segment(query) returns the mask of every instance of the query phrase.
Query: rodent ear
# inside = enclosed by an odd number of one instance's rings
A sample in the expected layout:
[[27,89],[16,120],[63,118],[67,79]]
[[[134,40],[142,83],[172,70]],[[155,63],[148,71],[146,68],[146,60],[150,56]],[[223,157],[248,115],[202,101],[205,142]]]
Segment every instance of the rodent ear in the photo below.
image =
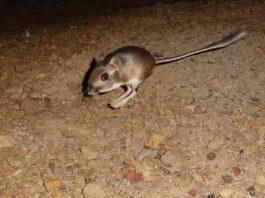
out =
[[119,56],[115,56],[114,58],[113,56],[109,63],[109,65],[117,70],[121,68],[122,66],[123,65],[124,65],[126,60],[125,59],[124,57]]

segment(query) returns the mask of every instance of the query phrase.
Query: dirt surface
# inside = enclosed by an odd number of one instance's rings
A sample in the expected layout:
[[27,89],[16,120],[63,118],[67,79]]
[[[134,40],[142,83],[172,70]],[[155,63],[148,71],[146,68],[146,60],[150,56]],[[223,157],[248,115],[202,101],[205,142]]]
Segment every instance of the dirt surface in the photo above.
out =
[[[38,23],[29,20],[18,24],[15,19],[6,17],[2,22],[0,41],[0,197],[166,197],[170,198],[203,197],[207,198],[222,197],[240,198],[245,197],[265,197],[265,39],[265,1],[250,1],[235,1],[181,2],[168,5],[158,4],[154,6],[127,10],[121,9],[107,12],[96,15],[72,16],[53,21],[48,16],[39,19]],[[246,29],[250,34],[244,39],[228,48],[196,56],[158,68],[139,88],[138,95],[124,107],[118,110],[110,110],[106,104],[121,94],[122,89],[94,98],[84,98],[81,92],[81,82],[90,62],[94,56],[99,57],[123,45],[136,45],[144,47],[154,53],[169,56],[181,53],[204,46],[237,29]]]

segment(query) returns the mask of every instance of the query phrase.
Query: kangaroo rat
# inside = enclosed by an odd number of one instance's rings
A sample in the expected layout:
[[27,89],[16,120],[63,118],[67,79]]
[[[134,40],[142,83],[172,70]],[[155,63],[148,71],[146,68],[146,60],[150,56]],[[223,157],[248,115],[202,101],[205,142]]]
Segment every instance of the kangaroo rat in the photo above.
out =
[[203,48],[180,55],[168,58],[156,59],[152,56],[150,52],[143,48],[135,46],[128,46],[122,47],[109,54],[101,61],[97,62],[89,68],[89,72],[87,74],[87,78],[85,84],[88,85],[84,88],[83,92],[89,96],[97,95],[101,93],[105,93],[121,87],[125,87],[126,91],[119,97],[110,103],[109,104],[110,107],[115,109],[123,106],[132,98],[137,94],[136,90],[141,83],[151,75],[154,68],[159,65],[177,61],[184,58],[198,54],[222,48],[234,43],[247,35],[247,32],[243,31],[232,33],[217,42],[215,42]]

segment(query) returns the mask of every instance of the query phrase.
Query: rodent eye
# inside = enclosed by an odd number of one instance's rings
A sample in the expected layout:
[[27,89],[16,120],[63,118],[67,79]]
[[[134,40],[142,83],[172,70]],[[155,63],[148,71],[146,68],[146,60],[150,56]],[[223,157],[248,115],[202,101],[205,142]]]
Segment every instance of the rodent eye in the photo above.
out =
[[105,74],[102,74],[101,79],[103,81],[105,81],[109,79],[109,75],[107,73],[103,73]]

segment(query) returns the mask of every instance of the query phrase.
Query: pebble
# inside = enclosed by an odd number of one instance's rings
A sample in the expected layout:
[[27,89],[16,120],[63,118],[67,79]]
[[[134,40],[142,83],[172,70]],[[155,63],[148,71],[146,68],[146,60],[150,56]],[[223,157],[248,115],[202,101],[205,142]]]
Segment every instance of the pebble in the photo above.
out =
[[21,102],[21,109],[23,109],[25,111],[29,113],[33,113],[37,111],[38,106],[36,102],[32,99],[28,98],[27,98]]
[[216,154],[212,152],[211,152],[207,155],[207,159],[210,161],[215,159],[216,158]]
[[239,175],[241,173],[241,169],[238,167],[232,167],[232,170],[235,176]]
[[265,175],[258,175],[255,180],[254,185],[255,190],[258,192],[263,193],[265,194]]
[[192,188],[192,189],[188,191],[188,194],[192,196],[190,197],[195,197],[197,194],[198,193],[196,188]]
[[54,178],[46,178],[43,183],[44,183],[45,188],[50,191],[51,190],[53,190],[59,187],[60,185],[60,181],[58,179]]
[[185,157],[181,152],[173,151],[169,151],[166,153],[161,158],[162,163],[170,167],[168,169],[171,171],[180,171],[182,167],[184,167],[186,165],[187,161]]
[[252,121],[248,121],[248,126],[249,124],[250,128],[254,129],[258,129],[262,127],[264,125],[263,121],[259,120],[250,120]]
[[215,194],[211,194],[206,197],[208,198],[215,198]]
[[88,184],[87,184],[83,190],[83,195],[87,198],[105,198],[106,196],[106,195],[101,186],[101,185],[94,183],[90,183]]
[[226,188],[222,189],[219,195],[220,196],[222,196],[224,198],[248,198],[250,197],[249,194],[245,193],[247,192],[243,192],[239,189],[229,188]]
[[11,156],[6,159],[6,160],[9,165],[14,167],[18,167],[22,165],[24,162],[24,158],[21,156]]
[[18,92],[19,88],[19,86],[17,85],[10,85],[6,90],[5,92],[8,94],[14,94]]
[[67,82],[67,86],[68,90],[73,92],[80,89],[80,85],[77,83],[73,82],[69,82],[68,84]]
[[42,91],[38,90],[32,90],[29,95],[31,97],[29,98],[38,99],[46,97],[45,96],[45,95]]
[[214,78],[211,82],[213,88],[217,90],[222,88],[223,86],[220,80],[215,78],[215,80]]
[[254,186],[251,186],[246,189],[247,191],[247,193],[248,191],[251,196],[255,196],[256,194],[256,192]]
[[98,151],[93,148],[89,148],[84,146],[80,148],[82,155],[85,159],[89,160],[93,160],[97,159],[98,155]]
[[155,149],[157,148],[161,148],[165,143],[165,137],[162,135],[158,133],[152,133],[150,136],[146,145],[147,147]]
[[225,198],[231,198],[231,196],[234,190],[230,188],[224,188],[226,189],[222,189],[220,193],[221,196]]
[[135,156],[135,160],[139,162],[143,161],[145,157],[146,158],[151,158],[155,156],[156,156],[157,152],[155,149],[152,149],[144,148]]
[[0,138],[0,148],[7,147],[11,147],[15,145],[15,141],[11,136],[7,135],[1,135]]
[[232,183],[233,179],[233,177],[231,175],[227,174],[226,175],[222,175],[222,179],[226,185],[227,184],[228,184]]
[[135,128],[134,130],[133,128],[132,135],[133,139],[140,140],[142,140],[144,137],[146,133],[145,129],[143,128]]
[[224,145],[225,141],[223,136],[215,136],[213,140],[210,141],[208,145],[208,149],[212,150],[216,150],[220,148]]

